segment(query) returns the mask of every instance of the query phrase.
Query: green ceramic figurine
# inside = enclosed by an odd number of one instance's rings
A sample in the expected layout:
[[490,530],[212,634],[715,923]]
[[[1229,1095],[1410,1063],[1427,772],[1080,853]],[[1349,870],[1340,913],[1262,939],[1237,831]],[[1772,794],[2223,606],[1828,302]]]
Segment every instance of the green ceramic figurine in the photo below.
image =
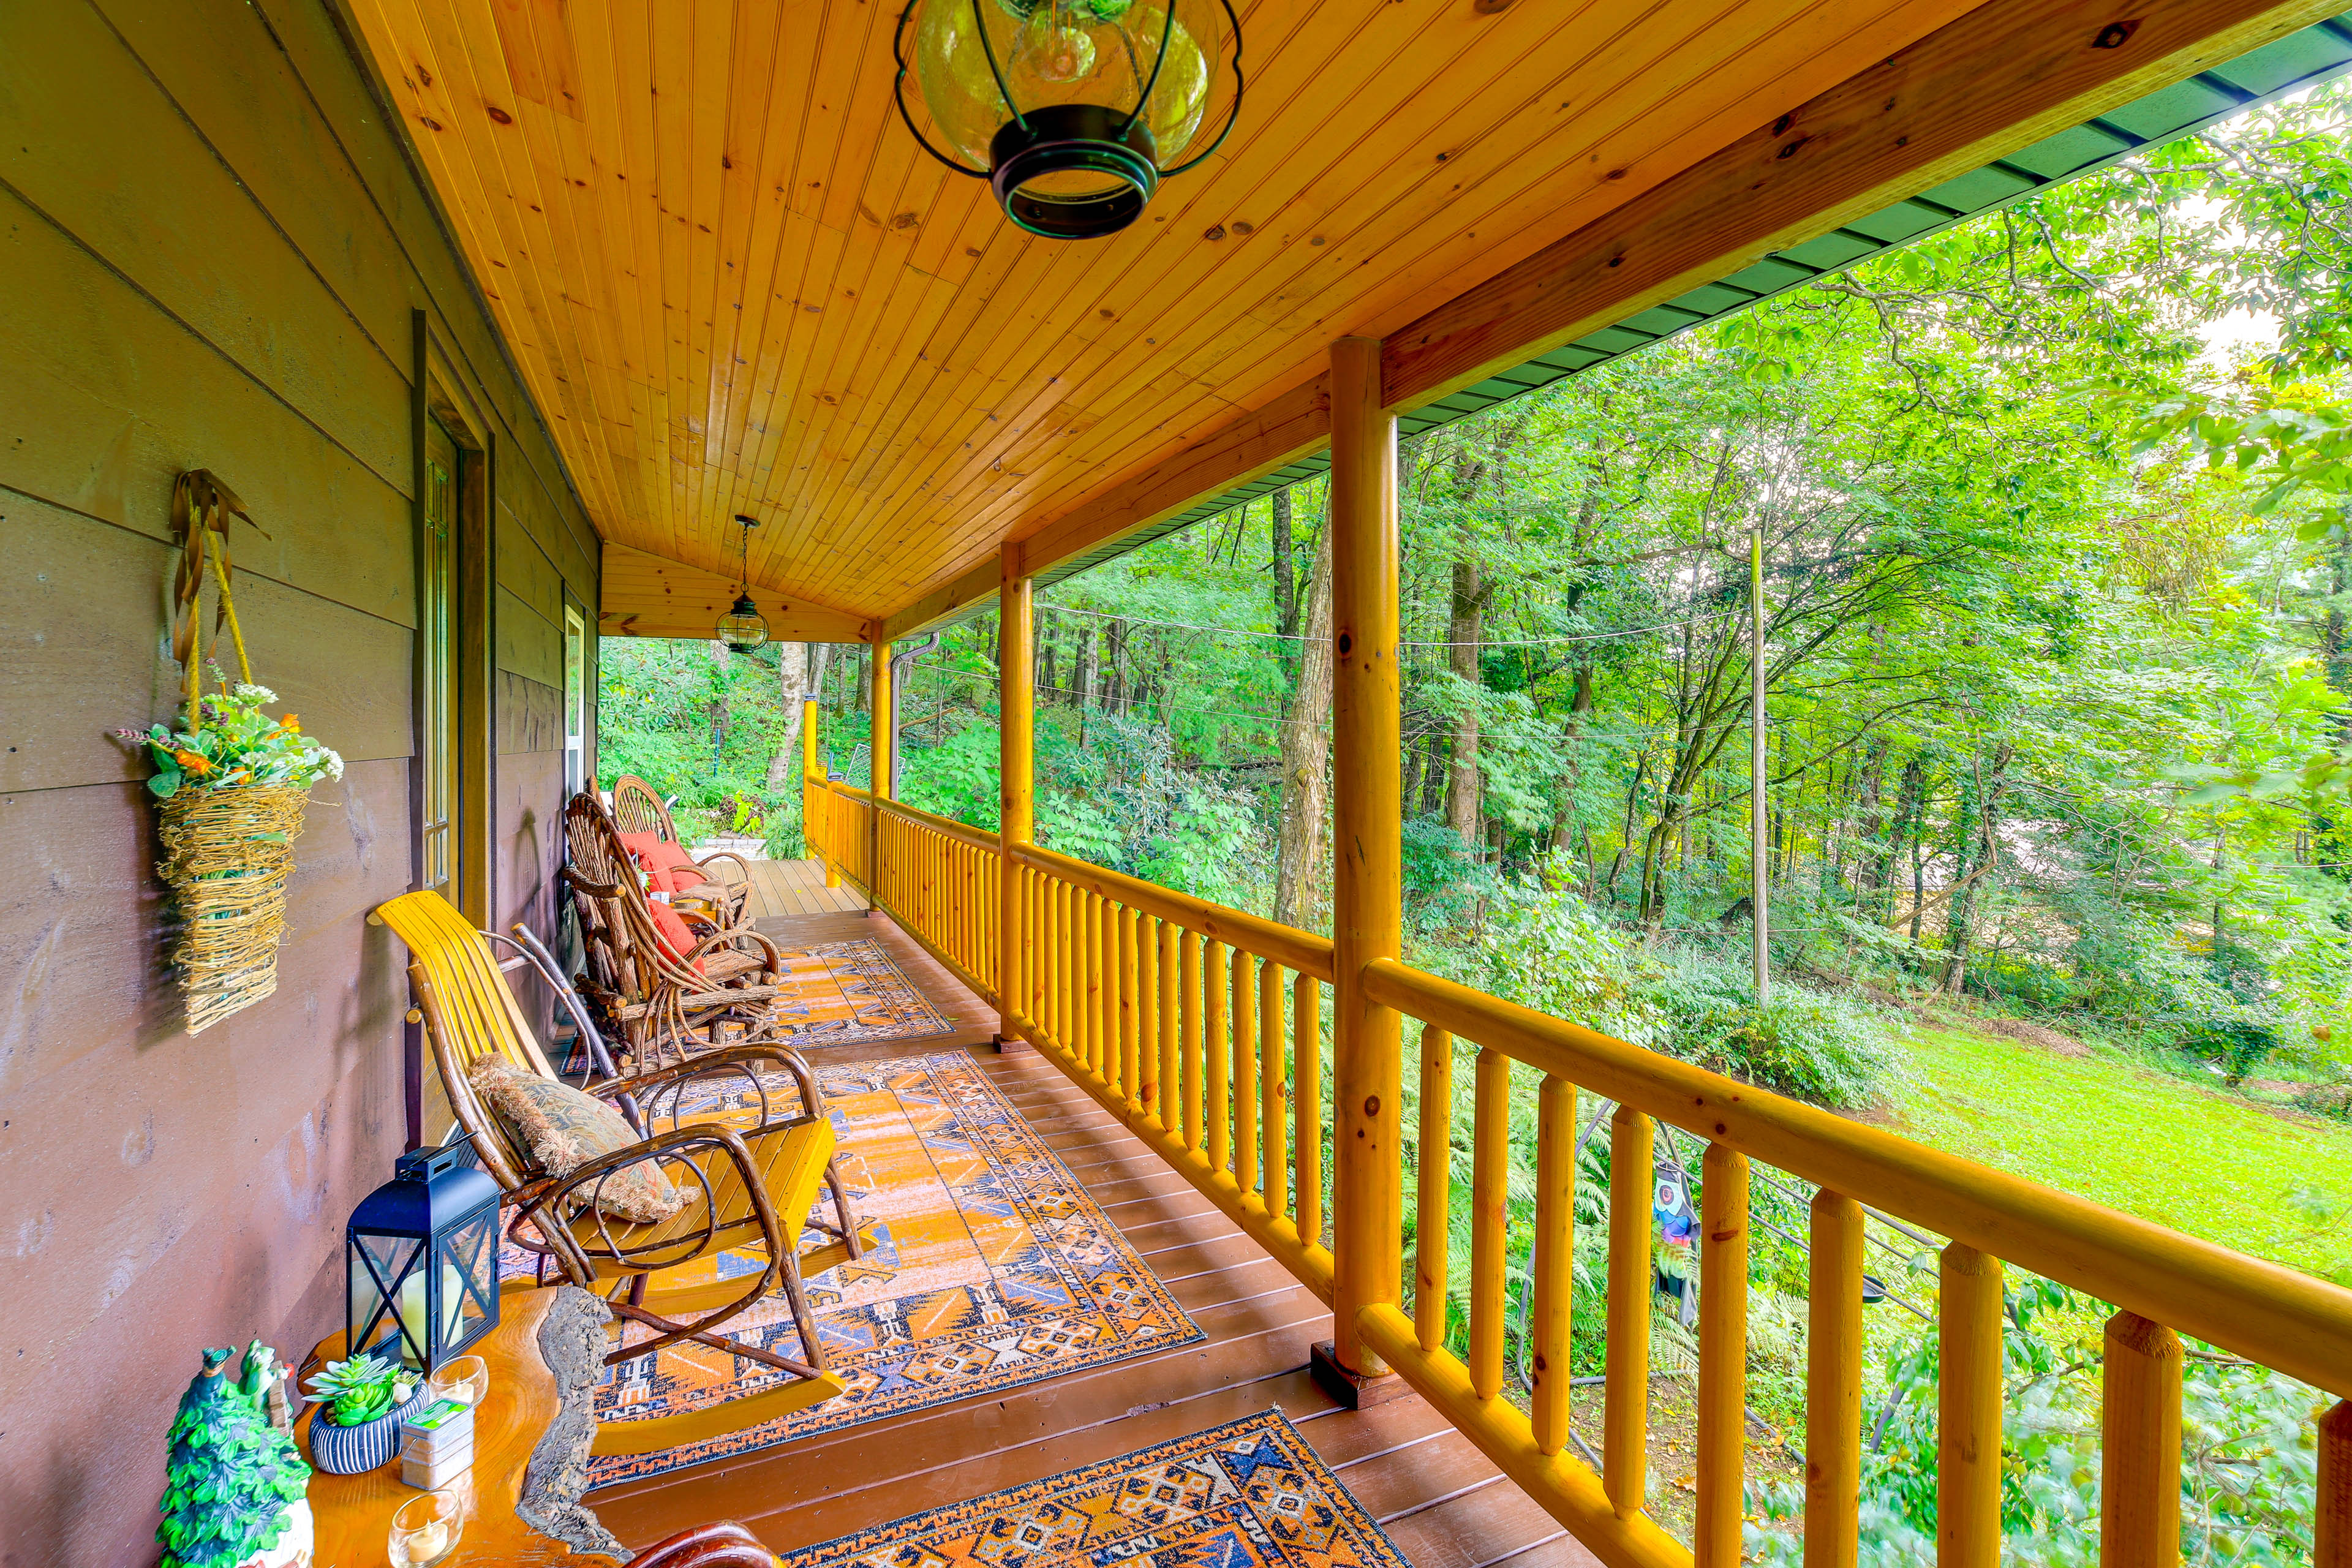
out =
[[184,1395],[168,1435],[167,1481],[157,1537],[164,1548],[161,1568],[244,1568],[306,1563],[310,1557],[310,1533],[306,1491],[310,1474],[290,1431],[272,1421],[273,1394],[278,1413],[286,1407],[278,1386],[285,1374],[272,1351],[257,1340],[247,1347],[239,1377],[224,1374],[231,1349],[206,1349],[203,1367]]

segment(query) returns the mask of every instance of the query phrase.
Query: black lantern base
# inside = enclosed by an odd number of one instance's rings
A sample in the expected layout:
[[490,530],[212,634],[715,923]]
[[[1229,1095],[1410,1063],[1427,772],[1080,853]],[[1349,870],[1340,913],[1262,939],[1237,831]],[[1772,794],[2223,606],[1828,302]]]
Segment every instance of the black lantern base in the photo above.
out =
[[[1092,104],[1062,104],[1033,110],[1001,128],[992,141],[992,185],[1003,209],[1018,226],[1041,237],[1069,239],[1109,236],[1132,224],[1155,191],[1160,177],[1155,141],[1139,115]],[[1121,185],[1098,195],[1066,199],[1031,194],[1024,187],[1047,175],[1077,173],[1109,175]]]

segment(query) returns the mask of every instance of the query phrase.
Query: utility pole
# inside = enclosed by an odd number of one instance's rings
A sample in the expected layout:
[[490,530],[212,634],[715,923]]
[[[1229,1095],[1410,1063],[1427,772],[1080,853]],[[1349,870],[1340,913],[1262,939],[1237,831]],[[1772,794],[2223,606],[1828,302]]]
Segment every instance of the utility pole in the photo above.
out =
[[1760,518],[1751,526],[1749,560],[1751,672],[1750,745],[1752,956],[1755,999],[1759,1014],[1769,1000],[1769,816],[1766,795],[1767,752],[1765,615],[1763,594],[1763,524]]

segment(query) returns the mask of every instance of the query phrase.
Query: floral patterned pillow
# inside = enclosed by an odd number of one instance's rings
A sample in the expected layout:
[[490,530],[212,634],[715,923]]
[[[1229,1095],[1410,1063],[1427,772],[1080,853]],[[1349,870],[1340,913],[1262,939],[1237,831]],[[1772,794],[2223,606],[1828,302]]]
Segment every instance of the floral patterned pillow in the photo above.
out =
[[[471,1085],[548,1173],[560,1179],[593,1161],[640,1142],[639,1136],[613,1107],[572,1087],[516,1068],[494,1056],[478,1061],[468,1075]],[[594,1206],[618,1218],[656,1224],[675,1216],[694,1194],[678,1190],[653,1162],[624,1168],[605,1177],[596,1194]]]

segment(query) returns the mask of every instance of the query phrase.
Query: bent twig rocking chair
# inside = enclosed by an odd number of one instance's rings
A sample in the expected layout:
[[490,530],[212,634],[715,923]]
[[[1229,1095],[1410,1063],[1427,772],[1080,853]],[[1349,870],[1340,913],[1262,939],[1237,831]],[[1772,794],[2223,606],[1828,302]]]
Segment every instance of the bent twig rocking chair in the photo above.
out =
[[782,974],[782,957],[772,941],[747,925],[712,921],[688,909],[677,912],[698,935],[683,952],[676,940],[665,938],[613,819],[592,795],[575,795],[564,809],[569,863],[562,875],[574,895],[596,1000],[619,1025],[625,1047],[641,1070],[673,1056],[679,1061],[705,1043],[699,1037],[720,1018],[739,1018],[750,1037],[757,1040],[767,1028]]
[[[635,775],[624,774],[615,782],[612,793],[611,816],[621,832],[634,835],[650,833],[669,844],[684,848],[683,841],[667,804],[652,785]],[[706,879],[693,889],[695,896],[708,898],[719,905],[726,924],[739,924],[752,884],[750,864],[732,851],[719,851],[692,858]],[[740,873],[740,879],[719,877],[711,868],[720,862],[732,862]]]
[[[651,1333],[607,1354],[608,1365],[692,1341],[785,1373],[779,1384],[717,1406],[658,1418],[599,1424],[593,1452],[638,1454],[769,1421],[839,1394],[842,1381],[829,1371],[802,1280],[864,1250],[845,1192],[830,1166],[835,1141],[807,1064],[787,1047],[771,1043],[711,1052],[677,1066],[596,1084],[588,1092],[608,1100],[634,1095],[651,1135],[557,1178],[538,1165],[527,1145],[479,1099],[469,1076],[477,1063],[494,1057],[524,1072],[554,1076],[480,932],[439,894],[423,890],[392,900],[374,912],[411,950],[410,973],[442,1081],[456,1116],[509,1206],[507,1239],[553,1263],[572,1283],[606,1294],[617,1320]],[[597,1203],[618,1173],[652,1164],[689,1199],[667,1220],[637,1222],[615,1217]],[[790,1304],[804,1359],[794,1359],[717,1331],[780,1288]],[[758,1106],[753,1125],[736,1127],[715,1114],[698,1120],[684,1108],[687,1090],[732,1077],[749,1085],[738,1100]],[[689,1266],[753,1248],[766,1256],[765,1270],[737,1278],[682,1279]],[[773,1118],[761,1064],[790,1073],[800,1094],[800,1115]],[[830,1178],[837,1226],[810,1214]],[[805,1254],[796,1247],[804,1223],[830,1239]]]

